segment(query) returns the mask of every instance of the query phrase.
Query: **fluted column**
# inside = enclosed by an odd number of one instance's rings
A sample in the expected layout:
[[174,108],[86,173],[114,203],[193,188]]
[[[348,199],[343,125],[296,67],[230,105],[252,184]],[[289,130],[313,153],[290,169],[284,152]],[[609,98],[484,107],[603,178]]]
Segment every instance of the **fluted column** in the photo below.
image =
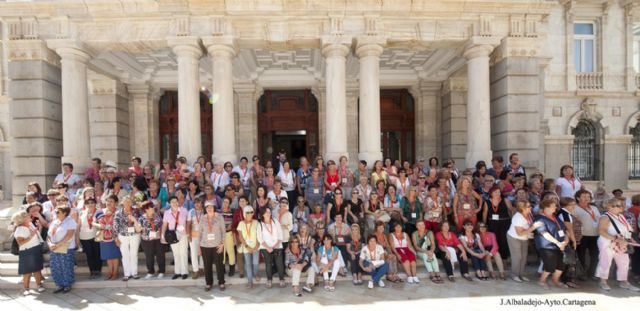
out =
[[220,37],[212,37],[202,38],[211,58],[213,69],[213,73],[212,94],[219,96],[217,102],[213,104],[212,110],[213,116],[213,160],[216,161],[238,163],[236,152],[235,117],[234,104],[232,61],[236,54],[236,50],[233,38],[222,36]]
[[199,78],[199,62],[202,52],[199,39],[195,37],[174,37],[167,40],[177,58],[178,66],[178,126],[179,154],[186,157],[189,162],[195,161],[198,156],[202,155],[201,144],[201,136],[199,92],[200,87]]
[[476,162],[481,160],[488,161],[492,158],[491,142],[490,115],[490,90],[489,67],[489,55],[493,50],[494,46],[489,44],[473,44],[468,46],[463,55],[467,60],[468,89],[467,98],[467,140],[466,167],[469,168],[475,167]]
[[336,43],[325,44],[322,50],[326,65],[326,105],[324,122],[326,127],[326,138],[325,155],[327,160],[332,159],[336,161],[343,155],[347,155],[347,142],[346,97],[345,73],[346,65],[346,56],[349,52],[347,45]]
[[63,153],[62,162],[69,162],[75,165],[75,173],[83,174],[85,167],[89,165],[91,157],[90,149],[89,115],[88,96],[87,63],[91,58],[91,56],[84,47],[82,43],[72,40],[63,39],[47,41],[47,45],[57,53],[61,59],[62,118],[63,146]]
[[380,71],[379,66],[380,56],[383,51],[383,47],[377,43],[369,43],[365,41],[361,45],[360,41],[356,49],[356,54],[359,58],[360,65],[359,80],[360,93],[359,114],[359,159],[367,161],[368,165],[371,167],[376,160],[382,159],[381,140],[380,136],[381,130],[380,101]]

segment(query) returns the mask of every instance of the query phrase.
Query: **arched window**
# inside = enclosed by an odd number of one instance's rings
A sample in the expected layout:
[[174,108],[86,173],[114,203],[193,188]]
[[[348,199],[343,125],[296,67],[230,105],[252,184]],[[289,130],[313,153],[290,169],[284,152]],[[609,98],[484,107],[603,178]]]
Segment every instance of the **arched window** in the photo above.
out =
[[572,151],[572,164],[576,175],[583,180],[598,180],[599,154],[599,140],[597,134],[597,130],[595,126],[592,122],[585,120],[581,120],[572,131],[574,137],[574,141]]
[[636,126],[630,129],[630,133],[632,136],[631,144],[629,148],[628,161],[628,165],[629,175],[630,179],[640,179],[640,121]]

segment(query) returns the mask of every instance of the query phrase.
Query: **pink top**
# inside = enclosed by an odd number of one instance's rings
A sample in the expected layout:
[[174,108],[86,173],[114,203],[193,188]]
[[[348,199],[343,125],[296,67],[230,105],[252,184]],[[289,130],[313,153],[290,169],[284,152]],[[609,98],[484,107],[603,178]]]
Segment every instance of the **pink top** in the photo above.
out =
[[171,209],[165,210],[163,217],[163,222],[166,222],[168,225],[168,230],[176,230],[181,232],[185,232],[187,217],[189,213],[185,207],[180,207],[178,211],[179,214],[177,215],[178,223],[176,227],[176,218],[173,213]]
[[496,238],[495,234],[492,232],[487,232],[485,233],[480,235],[481,237],[481,241],[483,246],[487,249],[491,248],[491,254],[494,255],[498,252],[499,248]]

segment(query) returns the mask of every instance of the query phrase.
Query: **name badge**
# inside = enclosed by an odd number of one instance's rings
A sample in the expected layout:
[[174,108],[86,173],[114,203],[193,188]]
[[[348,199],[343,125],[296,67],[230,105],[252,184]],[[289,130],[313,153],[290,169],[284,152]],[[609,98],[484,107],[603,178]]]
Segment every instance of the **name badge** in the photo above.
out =
[[411,213],[411,217],[414,219],[417,218],[417,213]]
[[200,232],[198,231],[192,231],[192,237],[198,237],[200,236]]
[[213,240],[215,239],[215,235],[214,233],[210,233],[208,234],[207,235],[207,240]]
[[316,188],[314,189],[313,190],[314,195],[315,194],[319,194],[319,190],[320,189]]
[[128,233],[131,234],[135,233],[135,228],[133,227],[128,227],[127,230]]
[[156,239],[157,237],[157,233],[158,232],[152,231],[150,232],[149,233],[149,239]]
[[344,238],[342,237],[337,237],[338,244],[339,243],[344,243]]
[[492,216],[492,220],[499,220],[499,215],[497,214],[493,214]]
[[471,208],[470,204],[468,203],[464,203],[463,205],[463,209],[468,210]]
[[558,232],[558,236],[562,238],[563,237],[565,237],[565,234],[563,230],[559,230]]
[[347,178],[342,178],[342,183],[345,184],[347,183]]
[[178,225],[177,227],[177,231],[181,231],[181,232],[185,231],[185,229],[184,225]]

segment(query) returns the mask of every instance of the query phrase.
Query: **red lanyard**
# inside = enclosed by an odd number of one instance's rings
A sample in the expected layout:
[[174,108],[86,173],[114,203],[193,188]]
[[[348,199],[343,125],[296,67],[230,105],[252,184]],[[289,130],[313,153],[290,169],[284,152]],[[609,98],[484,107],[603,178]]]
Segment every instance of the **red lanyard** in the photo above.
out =
[[526,215],[525,218],[529,226],[531,226],[533,224],[533,220],[531,215],[530,213]]
[[94,209],[94,212],[89,215],[88,213],[87,218],[87,222],[89,226],[89,229],[92,229],[93,217],[94,216],[96,211]]
[[246,234],[246,238],[249,239],[251,238],[251,232],[253,221],[247,226],[245,221]]
[[174,218],[175,222],[175,226],[177,227],[179,222],[179,218],[180,212],[179,209],[175,215],[174,215],[172,211],[171,214]]
[[632,230],[632,229],[628,222],[627,222],[625,217],[621,214],[617,216],[614,215],[609,212],[606,213],[613,218],[617,218],[620,223],[624,224],[627,229],[627,231],[631,232]]
[[558,230],[561,230],[560,224],[559,223],[555,217],[549,217],[545,215],[545,217],[546,217],[554,222],[557,226]]
[[152,231],[156,232],[154,231],[156,231],[155,220],[154,221],[153,217],[149,217],[151,218],[148,218],[148,220],[150,224]]
[[568,180],[571,184],[573,190],[575,191],[575,179],[573,178],[570,180]]
[[589,214],[593,222],[594,221],[595,223],[596,219],[595,212],[592,210],[590,206],[586,208],[581,207],[583,210]]
[[67,183],[67,181],[71,178],[72,174],[70,174],[66,177],[65,178],[63,174],[63,182],[66,183]]
[[203,213],[199,213],[198,211],[194,211],[195,217],[198,224],[199,225],[201,221],[201,216],[202,218]]
[[498,214],[498,211],[500,203],[499,202],[497,208],[494,203],[492,203],[494,202],[490,200],[492,206],[493,214]]

